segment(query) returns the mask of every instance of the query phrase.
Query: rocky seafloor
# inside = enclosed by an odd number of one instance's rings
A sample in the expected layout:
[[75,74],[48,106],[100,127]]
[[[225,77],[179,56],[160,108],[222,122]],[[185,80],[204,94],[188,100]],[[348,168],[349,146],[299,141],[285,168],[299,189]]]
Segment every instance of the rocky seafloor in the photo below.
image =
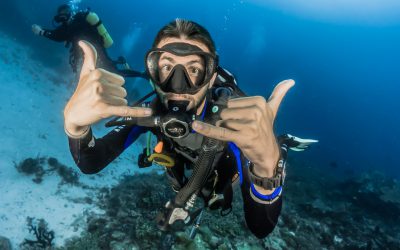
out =
[[[28,227],[34,237],[29,241],[25,241],[19,246],[23,249],[400,249],[400,182],[376,172],[369,172],[344,178],[334,177],[319,169],[292,162],[289,167],[284,193],[284,205],[277,227],[267,238],[261,240],[254,237],[245,225],[240,190],[236,187],[232,213],[222,218],[217,212],[206,211],[194,241],[189,238],[190,226],[183,230],[167,233],[158,230],[155,220],[158,213],[173,193],[164,176],[155,173],[124,176],[116,187],[99,189],[96,197],[87,198],[87,202],[94,202],[106,212],[102,214],[90,214],[87,218],[84,232],[80,236],[69,239],[63,247],[52,247],[52,239],[63,232],[54,232],[45,224],[51,217],[38,219],[28,218]],[[54,159],[49,159],[50,165],[56,165]]]

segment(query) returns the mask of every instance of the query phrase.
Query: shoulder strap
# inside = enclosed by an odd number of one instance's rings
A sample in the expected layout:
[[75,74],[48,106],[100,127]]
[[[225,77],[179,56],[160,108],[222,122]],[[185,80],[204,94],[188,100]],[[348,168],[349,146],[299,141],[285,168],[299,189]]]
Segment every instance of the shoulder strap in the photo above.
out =
[[220,66],[217,67],[217,71],[218,75],[216,81],[218,82],[216,83],[221,83],[221,84],[225,83],[229,83],[237,85],[236,79],[235,79],[234,75],[224,68],[223,68]]
[[233,91],[235,95],[240,96],[247,96],[239,87],[237,83],[236,79],[234,75],[224,68],[218,66],[217,71],[218,74],[213,87],[214,89],[223,88],[228,88],[232,91]]

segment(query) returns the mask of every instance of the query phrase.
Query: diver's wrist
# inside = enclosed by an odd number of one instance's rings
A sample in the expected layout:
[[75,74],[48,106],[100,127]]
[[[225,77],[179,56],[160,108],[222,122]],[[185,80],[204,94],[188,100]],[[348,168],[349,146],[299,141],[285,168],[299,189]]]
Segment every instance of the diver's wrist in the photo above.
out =
[[77,139],[81,138],[85,136],[89,133],[90,127],[91,126],[78,126],[64,123],[64,130],[68,137],[72,138]]
[[[277,188],[283,185],[286,174],[285,168],[286,162],[280,153],[276,161],[273,168],[266,168],[266,169],[259,167],[254,163],[250,162],[249,167],[249,176],[251,181],[255,186],[258,191],[267,194],[271,193]],[[272,171],[272,175],[270,175],[271,173]]]
[[272,156],[265,160],[259,163],[254,163],[254,173],[261,177],[265,177],[270,178],[274,176],[278,161],[279,161],[280,157],[280,155],[279,150],[275,152],[274,152]]

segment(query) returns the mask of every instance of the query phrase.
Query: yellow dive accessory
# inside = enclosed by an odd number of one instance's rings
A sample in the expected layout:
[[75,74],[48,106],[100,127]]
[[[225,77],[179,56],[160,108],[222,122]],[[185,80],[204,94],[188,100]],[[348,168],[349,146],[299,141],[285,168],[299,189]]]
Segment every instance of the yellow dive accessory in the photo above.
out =
[[174,166],[175,164],[175,160],[171,157],[165,154],[162,154],[164,143],[163,145],[163,141],[159,141],[155,147],[154,148],[154,153],[150,154],[151,132],[148,132],[147,143],[147,154],[146,152],[147,157],[146,159],[148,163],[153,163],[153,162],[159,165],[170,168]]
[[93,12],[89,12],[86,17],[87,22],[93,26],[96,26],[98,33],[103,39],[103,46],[104,48],[108,48],[112,46],[113,42],[113,40],[105,27],[102,22],[99,18],[97,14]]
[[175,164],[175,163],[174,159],[169,156],[164,154],[154,153],[148,157],[148,161],[153,162],[159,165],[170,168],[174,166]]

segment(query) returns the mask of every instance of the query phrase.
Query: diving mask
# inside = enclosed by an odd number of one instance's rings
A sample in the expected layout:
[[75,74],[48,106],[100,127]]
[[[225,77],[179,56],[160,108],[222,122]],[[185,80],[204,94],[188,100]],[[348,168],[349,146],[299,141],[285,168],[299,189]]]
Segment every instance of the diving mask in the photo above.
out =
[[57,15],[54,16],[53,20],[57,23],[63,23],[68,21],[71,17],[73,13],[72,7],[67,4],[64,4],[59,7],[57,11]]
[[218,58],[210,53],[205,52],[198,47],[197,46],[185,43],[171,43],[159,48],[152,49],[148,52],[145,58],[145,62],[146,68],[152,82],[158,86],[162,91],[171,93],[182,94],[195,94],[210,81],[217,68]]

